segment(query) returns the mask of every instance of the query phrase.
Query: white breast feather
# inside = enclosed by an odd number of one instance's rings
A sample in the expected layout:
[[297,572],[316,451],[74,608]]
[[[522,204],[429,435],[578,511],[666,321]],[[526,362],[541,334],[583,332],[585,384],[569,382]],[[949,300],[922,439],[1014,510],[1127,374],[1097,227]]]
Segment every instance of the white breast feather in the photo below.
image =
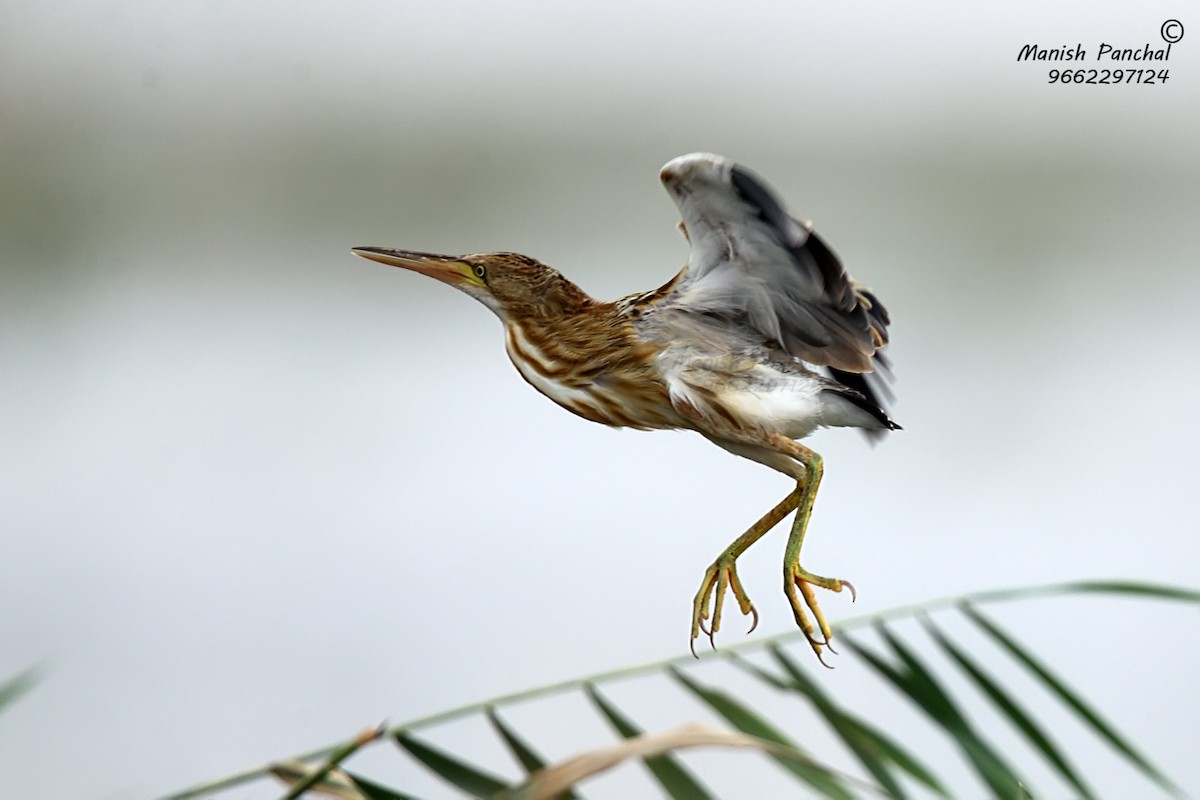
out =
[[525,356],[534,361],[546,371],[558,369],[560,365],[556,359],[548,357],[526,338],[517,326],[509,326],[506,346],[510,359],[524,378],[540,392],[562,406],[570,408],[574,402],[582,402],[591,405],[595,404],[594,393],[588,390],[570,387],[543,375],[539,371],[528,365],[514,353],[512,345],[514,342]]

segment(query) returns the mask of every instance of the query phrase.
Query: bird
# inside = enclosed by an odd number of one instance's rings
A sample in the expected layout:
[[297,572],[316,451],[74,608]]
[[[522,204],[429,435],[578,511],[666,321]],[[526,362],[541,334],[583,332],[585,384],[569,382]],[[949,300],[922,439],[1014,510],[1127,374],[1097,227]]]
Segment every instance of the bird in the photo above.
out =
[[799,441],[821,427],[858,427],[872,440],[899,428],[884,409],[892,373],[884,352],[891,318],[872,290],[850,278],[838,257],[808,222],[789,214],[778,194],[763,178],[740,164],[712,153],[693,153],[670,160],[660,171],[661,182],[680,213],[679,227],[690,248],[685,266],[658,288],[607,302],[595,299],[555,269],[531,257],[509,251],[448,255],[372,246],[351,248],[354,255],[432,277],[473,297],[500,317],[508,356],[523,379],[556,404],[587,420],[616,428],[692,430],[728,452],[776,470],[795,482],[792,490],[718,555],[706,571],[692,603],[689,649],[703,632],[714,647],[729,593],[755,630],[760,617],[737,573],[737,558],[790,514],[795,513],[784,551],[783,589],[795,621],[822,665],[833,636],[814,589],[857,594],[851,582],[812,573],[800,565],[800,555],[824,469],[822,457]]

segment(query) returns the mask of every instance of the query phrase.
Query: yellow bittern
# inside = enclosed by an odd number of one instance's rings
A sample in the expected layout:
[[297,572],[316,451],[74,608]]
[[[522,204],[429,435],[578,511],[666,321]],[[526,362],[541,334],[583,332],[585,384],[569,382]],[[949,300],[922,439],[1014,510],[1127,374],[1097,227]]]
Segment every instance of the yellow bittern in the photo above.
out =
[[784,553],[784,590],[797,623],[819,658],[832,637],[813,588],[855,591],[847,581],[815,575],[800,566],[799,557],[823,469],[821,456],[796,441],[825,426],[857,427],[874,436],[898,427],[882,409],[877,367],[888,367],[880,351],[887,343],[888,313],[872,292],[849,277],[834,254],[808,223],[791,217],[766,182],[746,168],[713,154],[691,154],[672,160],[661,171],[662,182],[682,214],[681,229],[691,248],[686,266],[660,288],[609,302],[595,300],[552,268],[528,256],[505,252],[449,256],[374,247],[354,248],[356,255],[437,278],[478,299],[499,317],[505,328],[507,354],[525,380],[560,406],[588,420],[615,427],[694,430],[723,449],[780,471],[797,482],[792,491],[720,554],[707,570],[692,604],[691,647],[702,630],[712,639],[720,629],[725,595],[731,591],[743,614],[759,618],[737,574],[736,558],[794,510],[796,514]]

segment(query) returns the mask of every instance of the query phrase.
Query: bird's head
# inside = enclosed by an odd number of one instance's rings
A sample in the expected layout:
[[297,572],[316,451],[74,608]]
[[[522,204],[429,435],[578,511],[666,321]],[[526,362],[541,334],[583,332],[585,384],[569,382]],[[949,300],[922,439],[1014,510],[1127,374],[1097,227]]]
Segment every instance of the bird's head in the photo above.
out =
[[356,247],[351,250],[354,254],[370,260],[415,271],[451,285],[479,300],[505,321],[516,318],[559,316],[571,313],[592,302],[584,292],[561,276],[558,271],[530,257],[515,253],[500,252],[450,256],[375,247]]

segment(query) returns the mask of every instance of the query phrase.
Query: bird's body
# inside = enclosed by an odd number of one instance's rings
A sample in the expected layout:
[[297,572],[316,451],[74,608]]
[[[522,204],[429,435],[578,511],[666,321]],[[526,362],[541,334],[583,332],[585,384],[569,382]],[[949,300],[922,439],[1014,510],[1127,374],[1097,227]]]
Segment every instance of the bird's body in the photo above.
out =
[[[798,511],[785,555],[784,584],[795,615],[818,655],[831,636],[812,592],[812,585],[839,591],[846,582],[810,574],[799,566],[799,552],[822,469],[820,457],[796,442],[823,426],[859,427],[873,434],[897,427],[880,407],[880,387],[866,379],[883,360],[877,351],[887,343],[888,314],[871,293],[848,277],[838,260],[808,224],[792,219],[761,179],[736,164],[709,154],[694,154],[671,161],[662,171],[663,182],[683,214],[681,227],[692,248],[687,266],[659,289],[608,302],[596,301],[550,267],[518,253],[492,253],[452,257],[377,248],[355,248],[358,255],[428,274],[462,289],[490,307],[504,322],[507,354],[526,381],[559,405],[588,420],[616,427],[694,430],[730,452],[760,462],[795,479],[798,487],[727,549],[710,567],[693,605],[693,641],[711,615],[710,637],[718,630],[726,587],[732,591],[743,612],[756,614],[736,575],[735,558],[794,509]],[[817,640],[796,591],[816,617],[823,639]]]
[[590,299],[577,312],[545,319],[531,319],[522,324],[510,323],[505,324],[506,349],[514,365],[529,384],[564,408],[586,419],[615,427],[628,427],[646,430],[680,428],[678,415],[670,405],[665,386],[657,369],[655,348],[639,336],[628,315],[616,303],[601,303]]

